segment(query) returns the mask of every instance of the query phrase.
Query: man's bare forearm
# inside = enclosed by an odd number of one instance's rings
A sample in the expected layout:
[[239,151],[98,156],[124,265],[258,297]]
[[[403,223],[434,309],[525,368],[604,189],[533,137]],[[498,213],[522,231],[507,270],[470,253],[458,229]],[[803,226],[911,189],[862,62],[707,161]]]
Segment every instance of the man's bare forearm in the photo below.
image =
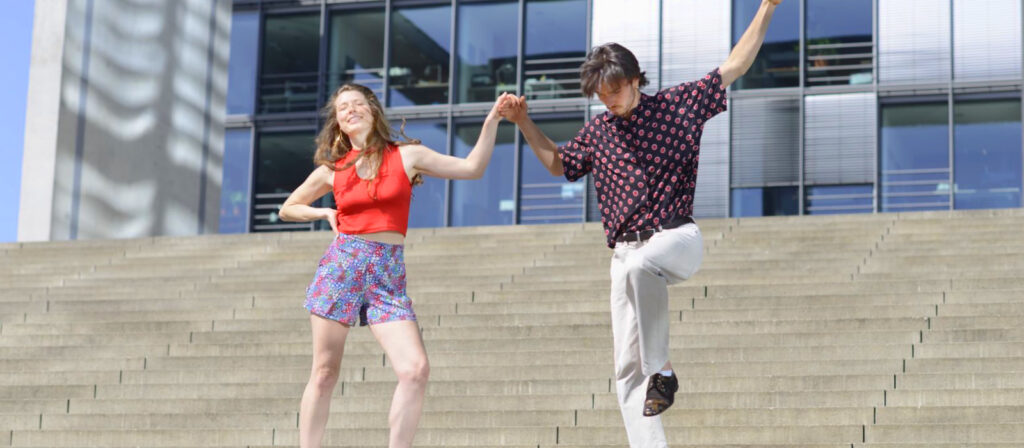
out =
[[539,127],[526,115],[517,125],[536,156],[553,176],[563,176],[564,170],[561,161],[558,155],[557,145],[539,129]]
[[721,67],[723,85],[728,86],[745,73],[753,63],[762,45],[777,4],[771,0],[762,0],[762,4],[751,23],[739,40],[726,61]]

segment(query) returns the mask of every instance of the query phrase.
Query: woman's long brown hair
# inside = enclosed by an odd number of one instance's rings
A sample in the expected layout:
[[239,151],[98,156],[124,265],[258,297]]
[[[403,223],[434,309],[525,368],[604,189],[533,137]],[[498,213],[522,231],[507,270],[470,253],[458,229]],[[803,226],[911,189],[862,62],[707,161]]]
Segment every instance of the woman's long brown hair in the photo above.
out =
[[[402,140],[392,138],[393,131],[385,116],[380,102],[371,89],[359,84],[345,84],[336,90],[321,111],[324,121],[324,125],[316,139],[317,149],[313,160],[316,165],[323,165],[334,171],[349,169],[360,159],[365,159],[371,168],[372,175],[370,179],[371,185],[379,173],[384,151],[390,150],[391,146],[398,146],[410,144],[419,144],[420,140],[410,138],[404,134],[405,121],[397,133]],[[353,149],[349,136],[342,132],[338,123],[334,105],[338,97],[346,91],[357,91],[365,96],[373,118],[372,130],[367,138],[366,147],[362,149],[360,155],[340,168],[336,168],[336,162],[342,159]],[[413,178],[412,185],[422,184],[422,176],[418,174]]]

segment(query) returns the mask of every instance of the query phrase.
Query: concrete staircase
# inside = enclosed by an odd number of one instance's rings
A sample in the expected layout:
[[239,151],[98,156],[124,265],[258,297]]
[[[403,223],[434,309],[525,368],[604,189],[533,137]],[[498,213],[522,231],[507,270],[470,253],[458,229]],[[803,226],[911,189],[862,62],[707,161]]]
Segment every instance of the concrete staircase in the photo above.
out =
[[[1024,444],[1024,210],[715,220],[701,220],[707,253],[701,273],[671,290],[672,359],[681,379],[677,405],[663,417],[673,447],[761,447],[1010,448]],[[331,235],[322,232],[0,245],[0,447],[250,447],[297,446],[297,404],[309,372],[311,343],[302,294]],[[611,335],[607,301],[609,256],[599,225],[563,225],[413,230],[407,248],[409,281],[433,370],[417,447],[623,447],[626,443],[611,382]],[[395,381],[388,362],[367,328],[350,333],[325,445],[343,447],[386,447],[386,414]]]

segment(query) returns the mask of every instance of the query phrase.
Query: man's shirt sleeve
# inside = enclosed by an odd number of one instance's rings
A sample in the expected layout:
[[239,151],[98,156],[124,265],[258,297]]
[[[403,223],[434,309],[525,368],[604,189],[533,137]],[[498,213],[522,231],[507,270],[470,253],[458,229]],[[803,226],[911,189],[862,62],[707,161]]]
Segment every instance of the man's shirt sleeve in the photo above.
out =
[[692,119],[693,125],[700,127],[708,120],[727,109],[727,99],[726,90],[723,86],[720,69],[716,68],[703,77],[699,79],[666,89],[661,92],[663,100],[667,101],[676,113],[684,114],[684,118]]
[[571,182],[575,181],[587,174],[591,171],[593,162],[593,150],[591,136],[588,128],[594,126],[589,122],[574,138],[562,146],[558,147],[557,152],[563,164],[565,178]]

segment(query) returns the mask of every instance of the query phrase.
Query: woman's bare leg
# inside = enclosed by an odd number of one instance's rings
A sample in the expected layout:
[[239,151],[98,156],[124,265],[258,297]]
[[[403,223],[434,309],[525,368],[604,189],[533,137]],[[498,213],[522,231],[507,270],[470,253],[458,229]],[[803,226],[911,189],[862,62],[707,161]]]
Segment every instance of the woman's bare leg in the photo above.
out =
[[299,420],[300,442],[301,448],[320,448],[329,414],[330,400],[339,376],[340,365],[349,328],[341,323],[310,314],[313,340],[313,358],[311,374],[301,400]]
[[371,326],[371,330],[383,348],[395,372],[398,379],[389,414],[390,435],[389,440],[389,448],[404,448],[411,447],[421,414],[429,375],[429,364],[417,323],[413,321],[396,321]]

